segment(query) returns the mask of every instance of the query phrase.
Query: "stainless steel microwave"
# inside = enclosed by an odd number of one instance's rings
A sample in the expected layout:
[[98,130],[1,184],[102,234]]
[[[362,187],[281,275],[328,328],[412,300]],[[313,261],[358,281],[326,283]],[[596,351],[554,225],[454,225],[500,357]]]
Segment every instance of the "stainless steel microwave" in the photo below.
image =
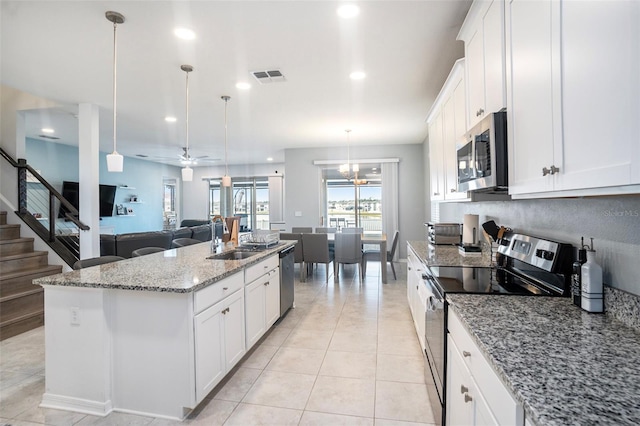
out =
[[500,111],[489,115],[464,134],[463,140],[458,144],[457,154],[458,174],[458,191],[505,191],[508,186],[507,128],[505,111]]

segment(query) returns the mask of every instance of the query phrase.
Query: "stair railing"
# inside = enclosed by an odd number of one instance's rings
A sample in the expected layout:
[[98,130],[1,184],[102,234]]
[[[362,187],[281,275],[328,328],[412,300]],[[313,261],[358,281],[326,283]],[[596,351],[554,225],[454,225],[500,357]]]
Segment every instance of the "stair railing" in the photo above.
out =
[[[4,149],[0,148],[0,155],[16,168],[18,173],[18,211],[15,213],[70,265],[80,258],[79,241],[79,230],[87,231],[91,228],[78,219],[78,210],[66,199],[60,193],[23,159],[14,160]],[[61,217],[64,221],[57,221],[55,217]],[[43,212],[48,216],[42,216]],[[48,223],[47,227],[42,223]]]

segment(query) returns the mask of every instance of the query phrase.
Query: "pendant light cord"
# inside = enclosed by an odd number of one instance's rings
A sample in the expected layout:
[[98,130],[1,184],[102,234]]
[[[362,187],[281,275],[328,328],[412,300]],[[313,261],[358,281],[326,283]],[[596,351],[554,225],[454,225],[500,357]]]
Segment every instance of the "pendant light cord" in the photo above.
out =
[[228,176],[228,161],[227,140],[227,111],[228,99],[225,99],[224,121],[224,128],[225,134],[224,132],[225,146],[225,175]]
[[189,152],[189,73],[190,72],[186,71],[186,125],[185,129],[186,135],[185,140],[186,138],[186,155],[187,165],[189,165],[191,158]]
[[117,152],[116,146],[117,122],[116,114],[117,104],[117,98],[116,94],[117,90],[117,24],[114,20],[113,24],[114,30],[114,39],[113,62],[113,151]]

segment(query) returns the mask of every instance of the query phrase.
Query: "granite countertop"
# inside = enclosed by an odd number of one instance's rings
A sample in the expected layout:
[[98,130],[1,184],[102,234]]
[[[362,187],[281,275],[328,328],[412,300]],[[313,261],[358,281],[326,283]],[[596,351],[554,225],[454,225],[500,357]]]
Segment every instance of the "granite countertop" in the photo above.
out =
[[523,405],[527,419],[537,425],[576,425],[597,424],[640,425],[640,365],[637,361],[640,350],[640,331],[627,326],[609,315],[591,314],[581,310],[565,298],[447,294],[449,303],[482,351],[513,395]]
[[[276,246],[260,251],[254,256],[241,260],[223,260],[205,259],[212,254],[211,243],[207,242],[111,263],[41,278],[35,280],[33,284],[95,288],[185,293],[199,290],[285,249],[294,245],[297,241],[281,241]],[[230,245],[223,250],[230,251],[236,248]]]
[[433,245],[423,240],[424,241],[408,241],[409,244],[415,253],[426,266],[455,266],[478,267],[486,267],[491,266],[491,254],[490,250],[483,250],[482,256],[464,256],[459,253],[457,246],[453,245]]

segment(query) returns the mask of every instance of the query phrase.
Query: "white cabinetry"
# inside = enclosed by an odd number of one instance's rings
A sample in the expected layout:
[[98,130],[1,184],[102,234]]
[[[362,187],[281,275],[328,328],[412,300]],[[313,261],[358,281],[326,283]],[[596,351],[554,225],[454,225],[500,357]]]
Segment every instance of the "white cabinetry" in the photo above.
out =
[[279,271],[278,256],[273,256],[247,269],[245,273],[245,280],[247,284],[245,288],[246,320],[246,344],[248,348],[254,345],[275,322],[279,318],[280,310]]
[[464,72],[464,59],[460,59],[455,63],[428,116],[429,132],[431,195],[431,201],[461,200],[468,198],[467,192],[458,192],[457,145],[459,138],[463,136],[466,130],[466,110]]
[[457,38],[465,42],[468,125],[470,127],[477,123],[489,113],[496,112],[506,106],[505,91],[505,61],[504,38],[504,0],[476,0],[472,5]]
[[592,2],[507,0],[506,12],[507,56],[508,61],[507,90],[510,166],[510,193],[518,198],[629,193],[640,193],[640,109],[639,104],[640,84],[640,51],[637,46],[640,35],[640,8],[636,2]]
[[425,286],[422,282],[422,275],[424,271],[424,266],[413,251],[409,244],[407,250],[407,297],[417,335],[423,352],[426,348],[425,343],[425,305],[427,297],[427,291]]
[[515,425],[520,426],[524,425],[524,412],[522,406],[517,403],[496,374],[454,312],[449,308],[448,319],[448,325],[449,333],[447,345],[447,421],[447,425]]
[[[194,317],[196,401],[200,402],[242,357],[246,351],[244,332],[245,328],[244,293],[242,289],[244,281],[242,273],[238,273],[195,294],[195,308],[205,309]],[[230,291],[234,292],[219,301],[221,295]],[[214,304],[206,308],[207,300]]]

